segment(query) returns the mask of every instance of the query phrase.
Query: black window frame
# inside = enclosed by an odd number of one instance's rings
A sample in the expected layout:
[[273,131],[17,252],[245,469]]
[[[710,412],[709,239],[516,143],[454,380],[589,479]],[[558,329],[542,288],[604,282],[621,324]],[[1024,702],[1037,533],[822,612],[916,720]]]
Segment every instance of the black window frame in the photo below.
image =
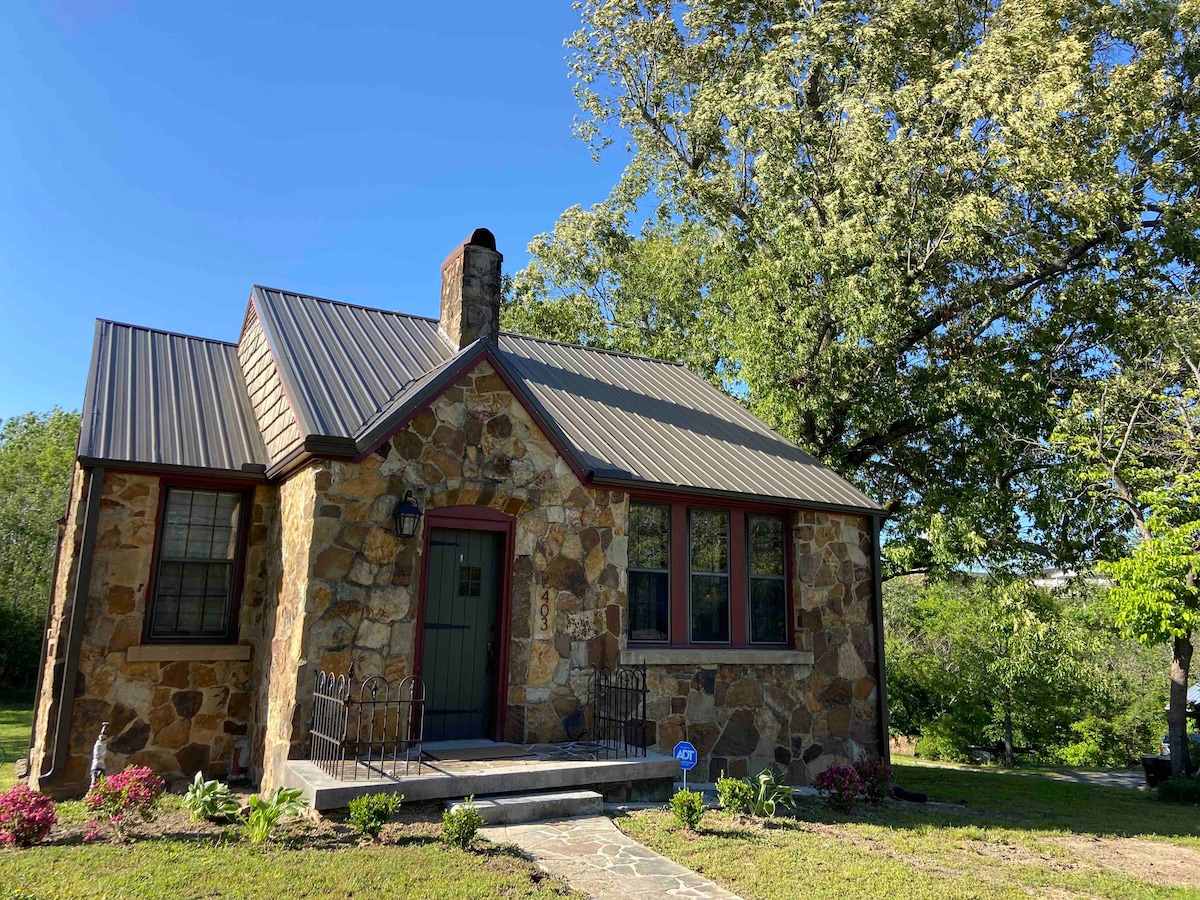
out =
[[[143,621],[142,644],[155,645],[230,645],[238,643],[240,632],[240,611],[246,550],[251,522],[254,490],[243,483],[235,484],[205,481],[176,480],[164,481],[160,485],[160,491],[154,543],[152,572],[146,588]],[[229,588],[224,607],[226,629],[222,633],[212,632],[201,634],[155,634],[153,627],[159,588],[162,583],[162,563],[189,561],[185,558],[164,557],[166,520],[170,494],[172,490],[220,494],[237,494],[239,498],[234,537],[234,553],[230,564]],[[204,560],[192,557],[191,562]]]
[[[631,499],[630,504],[631,519],[633,505],[657,507],[666,511],[666,532],[665,537],[666,567],[662,569],[653,569],[627,565],[627,603],[630,608],[626,611],[627,624],[626,635],[628,642],[636,646],[653,646],[662,647],[671,646],[672,621],[673,613],[672,591],[673,567],[672,541],[673,513],[672,504],[646,500]],[[638,573],[646,573],[666,576],[667,617],[665,637],[660,639],[634,638],[633,633],[632,597],[632,576]],[[633,537],[631,524],[628,537]]]

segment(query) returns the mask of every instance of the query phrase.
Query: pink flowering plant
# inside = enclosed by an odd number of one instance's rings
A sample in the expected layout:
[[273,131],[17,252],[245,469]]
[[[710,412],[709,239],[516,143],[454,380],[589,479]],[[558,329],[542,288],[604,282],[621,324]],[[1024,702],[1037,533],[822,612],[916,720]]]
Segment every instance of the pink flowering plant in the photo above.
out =
[[850,813],[854,812],[854,804],[863,787],[861,779],[854,766],[833,765],[823,770],[813,780],[813,786],[822,796],[827,807],[839,812]]
[[854,767],[861,783],[860,794],[863,799],[872,804],[879,804],[889,795],[893,782],[893,775],[891,766],[878,757],[867,756],[855,762]]
[[18,847],[30,847],[46,838],[57,820],[55,804],[50,797],[32,790],[25,783],[19,783],[12,788],[0,794],[0,845],[12,845]]
[[84,803],[93,817],[88,823],[89,827],[84,840],[92,840],[99,836],[107,824],[113,840],[122,841],[128,839],[130,826],[137,820],[151,821],[155,818],[160,800],[165,790],[165,782],[149,768],[144,766],[131,766],[114,776],[101,776],[94,787],[85,796]]

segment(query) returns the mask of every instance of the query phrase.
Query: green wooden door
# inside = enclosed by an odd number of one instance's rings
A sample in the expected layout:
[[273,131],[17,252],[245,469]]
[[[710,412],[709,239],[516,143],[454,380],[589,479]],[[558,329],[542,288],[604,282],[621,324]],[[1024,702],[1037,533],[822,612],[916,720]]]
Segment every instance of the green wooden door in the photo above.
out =
[[498,569],[500,535],[493,532],[436,528],[431,531],[421,673],[426,689],[425,739],[429,741],[491,737],[494,708],[495,668],[500,649],[497,645]]

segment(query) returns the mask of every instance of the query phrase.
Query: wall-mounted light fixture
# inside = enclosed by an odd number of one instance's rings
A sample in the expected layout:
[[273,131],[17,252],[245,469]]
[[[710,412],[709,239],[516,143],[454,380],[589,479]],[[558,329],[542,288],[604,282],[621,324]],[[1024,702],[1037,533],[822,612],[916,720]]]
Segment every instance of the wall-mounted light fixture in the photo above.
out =
[[422,511],[414,499],[412,491],[407,490],[402,500],[398,502],[393,512],[394,525],[396,534],[402,538],[411,538],[416,534]]

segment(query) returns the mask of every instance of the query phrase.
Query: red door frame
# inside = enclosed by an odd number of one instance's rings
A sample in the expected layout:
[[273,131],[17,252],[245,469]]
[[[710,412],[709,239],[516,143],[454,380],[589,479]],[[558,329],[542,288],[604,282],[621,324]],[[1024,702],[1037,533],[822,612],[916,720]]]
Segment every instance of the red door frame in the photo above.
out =
[[495,677],[494,694],[495,714],[493,718],[492,740],[503,741],[506,721],[508,680],[510,662],[512,599],[512,563],[515,544],[516,518],[488,507],[470,506],[453,506],[428,510],[424,515],[422,546],[421,578],[418,590],[413,670],[417,678],[421,676],[431,537],[433,528],[485,531],[501,534],[503,538],[498,576],[500,580],[497,615],[499,648]]

